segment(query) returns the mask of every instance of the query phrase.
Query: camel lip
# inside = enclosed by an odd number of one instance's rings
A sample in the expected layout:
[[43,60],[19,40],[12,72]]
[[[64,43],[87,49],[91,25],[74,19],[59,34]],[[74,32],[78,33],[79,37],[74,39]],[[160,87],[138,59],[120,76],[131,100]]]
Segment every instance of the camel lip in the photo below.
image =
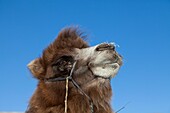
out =
[[113,68],[114,69],[116,69],[120,67],[122,65],[118,62],[113,62],[111,63],[107,63],[103,65],[105,66],[109,66]]

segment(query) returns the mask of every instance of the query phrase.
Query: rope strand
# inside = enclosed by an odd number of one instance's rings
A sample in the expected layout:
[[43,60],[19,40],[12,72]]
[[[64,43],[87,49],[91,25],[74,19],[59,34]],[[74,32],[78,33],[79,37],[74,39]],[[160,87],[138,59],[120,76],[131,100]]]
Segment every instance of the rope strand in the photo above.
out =
[[65,112],[63,113],[67,113],[67,106],[68,94],[68,85],[69,77],[67,77],[66,80],[66,88],[65,101],[64,100],[65,104]]
[[125,107],[131,102],[127,102],[125,105],[115,112],[116,113],[120,112],[121,110],[125,109]]

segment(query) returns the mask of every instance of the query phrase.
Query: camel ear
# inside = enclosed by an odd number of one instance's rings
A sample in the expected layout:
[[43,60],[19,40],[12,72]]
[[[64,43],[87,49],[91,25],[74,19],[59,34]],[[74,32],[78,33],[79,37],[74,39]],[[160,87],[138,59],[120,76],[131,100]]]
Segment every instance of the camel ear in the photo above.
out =
[[44,71],[44,69],[42,65],[41,60],[42,59],[38,58],[36,59],[31,61],[27,66],[31,72],[34,76],[35,77],[39,79],[41,78]]

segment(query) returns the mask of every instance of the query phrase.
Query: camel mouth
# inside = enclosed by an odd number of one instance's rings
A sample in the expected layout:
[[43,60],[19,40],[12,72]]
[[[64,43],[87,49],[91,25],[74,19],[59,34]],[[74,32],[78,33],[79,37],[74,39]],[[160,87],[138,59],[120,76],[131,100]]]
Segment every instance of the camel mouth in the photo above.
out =
[[[103,66],[97,68],[97,71],[94,70],[92,71],[94,76],[95,76],[95,78],[105,79],[109,79],[109,80],[115,77],[115,76],[118,72],[121,66],[121,64],[117,62],[113,62],[115,63],[109,63],[103,64]],[[97,72],[101,71],[100,72],[100,73]]]
[[111,80],[113,78],[109,77],[96,76],[94,79],[103,80]]

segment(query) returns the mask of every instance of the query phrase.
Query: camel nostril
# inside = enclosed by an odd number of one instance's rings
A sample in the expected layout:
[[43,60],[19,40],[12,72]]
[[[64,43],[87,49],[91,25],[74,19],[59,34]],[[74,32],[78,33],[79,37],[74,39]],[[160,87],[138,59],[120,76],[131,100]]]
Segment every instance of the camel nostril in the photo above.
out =
[[101,45],[97,46],[96,51],[100,51],[109,50],[115,50],[115,46],[113,44],[103,43],[104,44],[99,44]]

